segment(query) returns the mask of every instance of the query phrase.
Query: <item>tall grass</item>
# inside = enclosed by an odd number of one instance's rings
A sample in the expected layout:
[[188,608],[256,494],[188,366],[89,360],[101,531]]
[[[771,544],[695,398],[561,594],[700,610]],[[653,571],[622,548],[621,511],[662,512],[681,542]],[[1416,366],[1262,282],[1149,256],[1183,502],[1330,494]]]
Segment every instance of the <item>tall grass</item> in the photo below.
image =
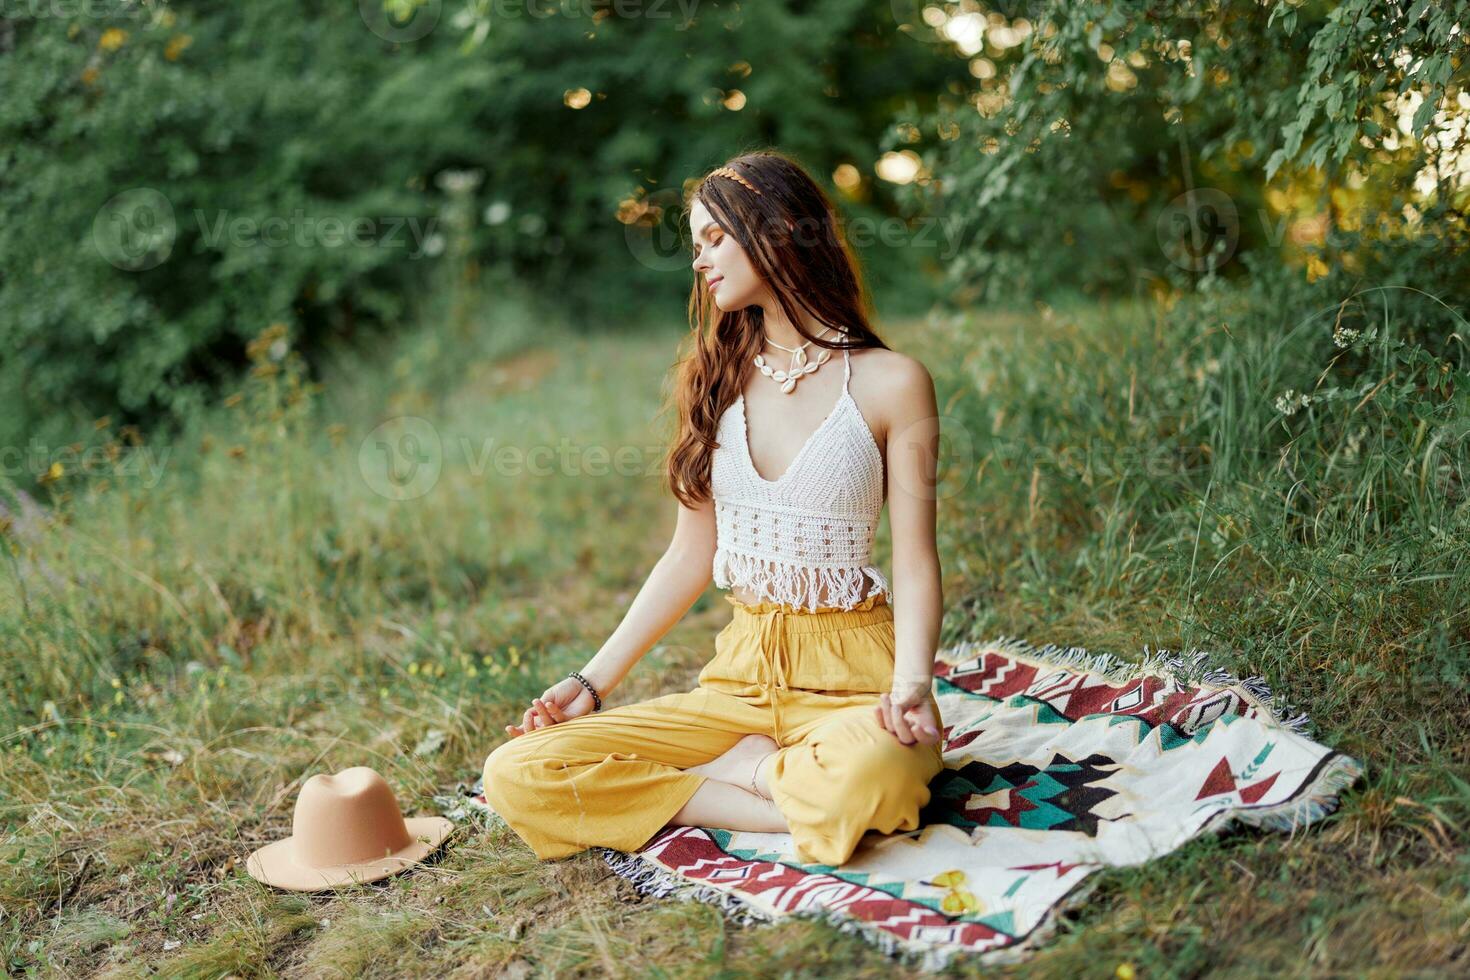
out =
[[[466,826],[435,865],[369,889],[313,898],[274,895],[240,873],[245,853],[287,832],[296,789],[311,773],[365,762],[387,775],[409,811],[474,774],[526,697],[591,655],[615,625],[672,530],[674,508],[658,481],[659,433],[650,424],[681,328],[590,334],[568,328],[529,301],[500,294],[467,314],[459,301],[371,357],[340,352],[312,379],[278,330],[262,329],[250,379],[175,438],[150,444],[100,426],[94,439],[120,460],[149,447],[162,467],[137,473],[59,473],[40,517],[9,509],[0,588],[0,954],[13,973],[208,976],[565,973],[892,971],[862,942],[807,922],[737,933],[712,908],[637,901],[591,857],[541,864],[503,827]],[[1021,973],[1093,973],[1124,963],[1163,975],[1234,966],[1246,973],[1448,968],[1465,949],[1470,756],[1463,730],[1467,707],[1466,331],[1447,306],[1403,291],[1373,290],[1331,309],[1309,309],[1263,276],[1253,292],[1214,290],[1186,302],[987,311],[890,326],[890,342],[931,366],[945,417],[939,531],[946,581],[945,642],[1002,634],[1117,651],[1202,647],[1235,673],[1257,673],[1314,719],[1314,736],[1366,760],[1369,773],[1334,817],[1298,840],[1248,834],[1200,841],[1157,863],[1107,874],[1096,899]],[[614,696],[631,701],[691,684],[725,612],[711,591]],[[886,518],[876,557],[892,554]]]

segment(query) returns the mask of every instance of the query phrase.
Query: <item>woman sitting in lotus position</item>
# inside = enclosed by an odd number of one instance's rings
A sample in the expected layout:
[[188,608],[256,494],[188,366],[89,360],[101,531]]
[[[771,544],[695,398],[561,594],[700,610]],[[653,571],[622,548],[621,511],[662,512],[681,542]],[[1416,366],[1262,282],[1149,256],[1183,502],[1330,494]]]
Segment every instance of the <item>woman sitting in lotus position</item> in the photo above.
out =
[[[921,363],[889,349],[870,329],[856,263],[839,237],[829,199],[801,168],[780,153],[739,155],[701,180],[687,206],[693,243],[692,352],[682,360],[675,397],[680,428],[666,460],[669,487],[679,506],[673,539],[615,631],[590,661],[536,698],[485,763],[485,797],[541,859],[566,856],[596,845],[634,852],[667,824],[791,834],[799,859],[835,866],[847,860],[866,831],[916,830],[930,780],[941,770],[941,720],[930,686],[942,608],[933,487],[939,428],[933,382]],[[712,578],[734,608],[694,689],[604,710],[602,701],[706,589]],[[889,504],[898,602],[870,554],[885,499]]]

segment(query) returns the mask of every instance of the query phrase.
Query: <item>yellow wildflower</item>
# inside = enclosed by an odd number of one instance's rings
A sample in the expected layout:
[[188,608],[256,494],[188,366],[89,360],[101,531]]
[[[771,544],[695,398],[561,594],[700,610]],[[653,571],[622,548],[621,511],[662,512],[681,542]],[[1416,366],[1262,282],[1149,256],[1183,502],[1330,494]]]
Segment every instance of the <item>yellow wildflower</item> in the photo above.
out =
[[108,28],[101,36],[97,46],[104,51],[112,52],[121,48],[126,42],[128,38],[128,32],[119,28]]
[[192,44],[192,36],[185,34],[172,36],[165,46],[164,55],[167,60],[176,61],[181,53]]
[[941,910],[949,914],[975,913],[980,911],[981,907],[979,901],[971,891],[956,889],[947,893],[941,901]]

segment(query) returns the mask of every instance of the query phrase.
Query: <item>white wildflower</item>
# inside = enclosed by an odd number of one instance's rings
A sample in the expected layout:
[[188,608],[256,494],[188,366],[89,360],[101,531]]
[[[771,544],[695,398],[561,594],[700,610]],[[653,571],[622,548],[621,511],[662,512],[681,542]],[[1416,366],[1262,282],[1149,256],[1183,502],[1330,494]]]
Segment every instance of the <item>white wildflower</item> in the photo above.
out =
[[1293,389],[1289,388],[1275,399],[1274,405],[1277,411],[1286,416],[1294,415],[1299,409],[1310,404],[1312,399],[1308,393],[1298,393]]
[[1377,337],[1377,328],[1373,327],[1364,331],[1338,324],[1334,329],[1333,336],[1334,344],[1340,348],[1347,348],[1358,343],[1368,343]]

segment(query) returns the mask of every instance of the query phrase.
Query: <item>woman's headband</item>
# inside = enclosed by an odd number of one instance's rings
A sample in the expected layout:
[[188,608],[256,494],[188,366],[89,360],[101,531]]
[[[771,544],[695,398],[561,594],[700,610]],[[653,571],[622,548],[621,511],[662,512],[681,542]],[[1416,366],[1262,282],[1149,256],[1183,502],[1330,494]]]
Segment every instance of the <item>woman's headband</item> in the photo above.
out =
[[739,174],[729,167],[721,167],[712,171],[709,175],[711,177],[718,176],[727,177],[738,182],[753,192],[758,195],[762,194],[759,188],[750,183],[746,178]]

